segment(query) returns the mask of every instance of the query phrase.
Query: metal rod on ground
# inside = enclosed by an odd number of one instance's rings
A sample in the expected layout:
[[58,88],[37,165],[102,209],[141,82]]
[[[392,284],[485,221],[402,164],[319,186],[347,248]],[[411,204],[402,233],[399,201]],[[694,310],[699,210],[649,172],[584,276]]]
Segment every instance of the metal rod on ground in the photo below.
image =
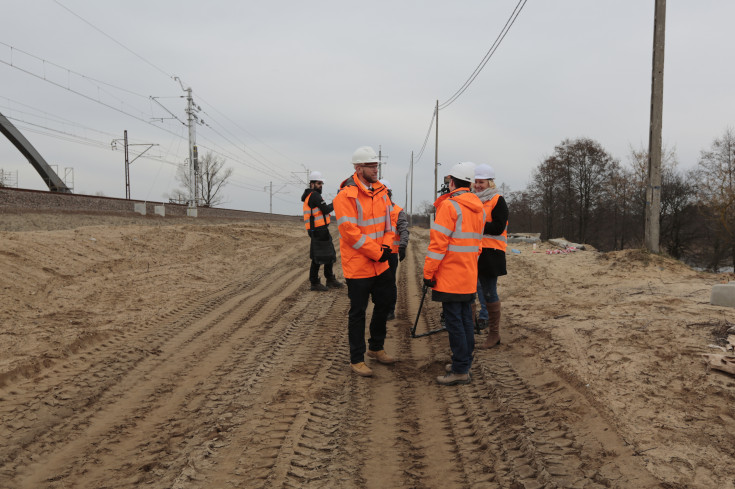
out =
[[416,338],[428,336],[446,330],[446,328],[444,327],[422,333],[417,335],[415,332],[416,330],[427,291],[429,287],[425,286],[424,285],[421,299],[415,322],[411,330],[411,337]]

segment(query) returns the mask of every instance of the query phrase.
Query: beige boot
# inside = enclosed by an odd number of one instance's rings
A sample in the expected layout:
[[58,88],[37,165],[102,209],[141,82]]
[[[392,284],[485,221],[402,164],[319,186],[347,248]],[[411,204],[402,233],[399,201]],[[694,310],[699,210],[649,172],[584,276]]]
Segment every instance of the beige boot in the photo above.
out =
[[367,355],[369,358],[374,359],[383,364],[393,364],[396,360],[385,352],[385,350],[376,351],[368,350]]
[[370,377],[373,373],[371,369],[363,362],[360,362],[355,364],[350,364],[352,370],[359,375],[365,377]]
[[501,343],[499,332],[499,328],[501,313],[501,303],[499,302],[486,303],[489,317],[488,324],[488,335],[483,344],[478,347],[480,349],[489,349],[495,347]]

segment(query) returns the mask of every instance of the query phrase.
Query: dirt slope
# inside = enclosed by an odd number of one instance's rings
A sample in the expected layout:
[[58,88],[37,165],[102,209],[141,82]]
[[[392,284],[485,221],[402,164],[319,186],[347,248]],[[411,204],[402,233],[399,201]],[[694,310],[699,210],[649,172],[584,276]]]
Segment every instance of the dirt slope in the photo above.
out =
[[[699,356],[733,323],[733,309],[709,306],[710,287],[723,277],[693,272],[673,261],[636,252],[548,255],[525,245],[511,245],[522,253],[508,253],[509,275],[499,280],[503,310],[501,347],[476,354],[472,385],[446,388],[433,382],[450,357],[445,333],[414,340],[408,334],[419,305],[421,268],[428,237],[425,230],[413,229],[408,257],[399,268],[398,320],[390,322],[386,348],[401,359],[395,366],[374,365],[375,378],[359,378],[349,373],[346,319],[349,303],[345,290],[322,293],[308,291],[308,244],[300,223],[218,222],[30,214],[3,217],[0,233],[0,488],[250,488],[255,487],[416,488],[735,488],[735,378],[706,368]],[[418,330],[438,327],[440,306],[427,300]]]

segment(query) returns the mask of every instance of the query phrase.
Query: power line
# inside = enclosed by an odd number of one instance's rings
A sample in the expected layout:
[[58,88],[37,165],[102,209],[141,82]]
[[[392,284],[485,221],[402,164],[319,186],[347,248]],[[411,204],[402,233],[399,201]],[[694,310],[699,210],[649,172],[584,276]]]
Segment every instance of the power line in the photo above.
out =
[[173,79],[173,76],[167,73],[167,72],[156,65],[149,61],[109,35],[105,32],[90,22],[80,16],[57,0],[53,0],[60,6],[76,17],[84,22],[120,46],[127,51],[140,59],[153,68],[162,73],[167,77]]
[[528,0],[519,0],[519,1],[502,30],[490,48],[474,71],[461,87],[446,101],[438,106],[440,111],[452,104],[457,98],[463,94],[479,74],[497,49],[509,30],[512,26]]
[[230,119],[224,114],[218,110],[211,104],[199,96],[200,101],[201,100],[211,107],[229,122],[242,131],[246,133],[251,137],[260,143],[269,148],[279,155],[297,165],[300,164],[287,156],[281,153],[276,149],[260,140],[259,138],[248,131]]
[[[0,60],[0,63],[4,64],[39,79],[80,96],[84,98],[116,111],[126,115],[142,122],[179,137],[180,136],[163,127],[155,125],[150,121],[107,103],[83,93],[65,86],[57,82],[51,80],[27,70],[14,65],[3,60]],[[144,114],[142,110],[140,114]]]
[[[175,79],[171,74],[170,76],[167,72],[132,50],[105,32],[64,5],[59,0],[54,0],[57,4],[114,42],[129,52],[143,61],[168,77]],[[266,144],[259,140],[253,135],[246,130],[239,126],[219,111],[211,104],[205,101],[201,96],[197,95],[198,98],[203,101],[222,116],[241,130],[249,134],[249,135],[265,145]],[[249,156],[261,164],[268,169],[268,165],[261,162],[256,158],[244,151]],[[171,113],[170,111],[154,98],[150,98],[155,101],[164,108],[167,112]],[[288,159],[287,157],[271,147],[272,150],[284,157]],[[217,134],[227,140],[222,134]],[[232,144],[237,147],[238,146],[228,140]],[[209,117],[213,119],[211,115],[207,114]],[[262,158],[266,158],[264,156],[259,154]],[[219,125],[225,129],[223,125],[219,124]],[[175,115],[174,117],[181,122]],[[214,130],[210,125],[209,128]]]
[[436,110],[434,110],[432,114],[433,114],[430,123],[424,142],[414,161],[414,164],[418,162],[423,154],[430,136],[436,117]]

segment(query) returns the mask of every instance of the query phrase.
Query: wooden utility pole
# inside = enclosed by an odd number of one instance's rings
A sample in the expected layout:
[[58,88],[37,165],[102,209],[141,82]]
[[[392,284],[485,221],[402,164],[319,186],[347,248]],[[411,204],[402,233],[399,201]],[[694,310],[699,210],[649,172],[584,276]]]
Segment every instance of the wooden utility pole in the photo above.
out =
[[413,211],[412,207],[413,203],[413,189],[414,167],[414,153],[413,150],[411,155],[410,172],[411,185],[410,189],[411,197],[410,197],[409,220],[409,226],[413,225],[412,221]]
[[435,134],[435,168],[434,193],[434,199],[436,202],[437,194],[438,172],[438,136],[439,114],[439,104],[437,99],[436,103],[435,114],[436,119]]
[[661,181],[662,137],[663,89],[664,65],[665,27],[666,0],[655,0],[652,75],[650,122],[648,161],[648,185],[646,191],[645,243],[648,250],[654,253],[659,253],[660,237]]

